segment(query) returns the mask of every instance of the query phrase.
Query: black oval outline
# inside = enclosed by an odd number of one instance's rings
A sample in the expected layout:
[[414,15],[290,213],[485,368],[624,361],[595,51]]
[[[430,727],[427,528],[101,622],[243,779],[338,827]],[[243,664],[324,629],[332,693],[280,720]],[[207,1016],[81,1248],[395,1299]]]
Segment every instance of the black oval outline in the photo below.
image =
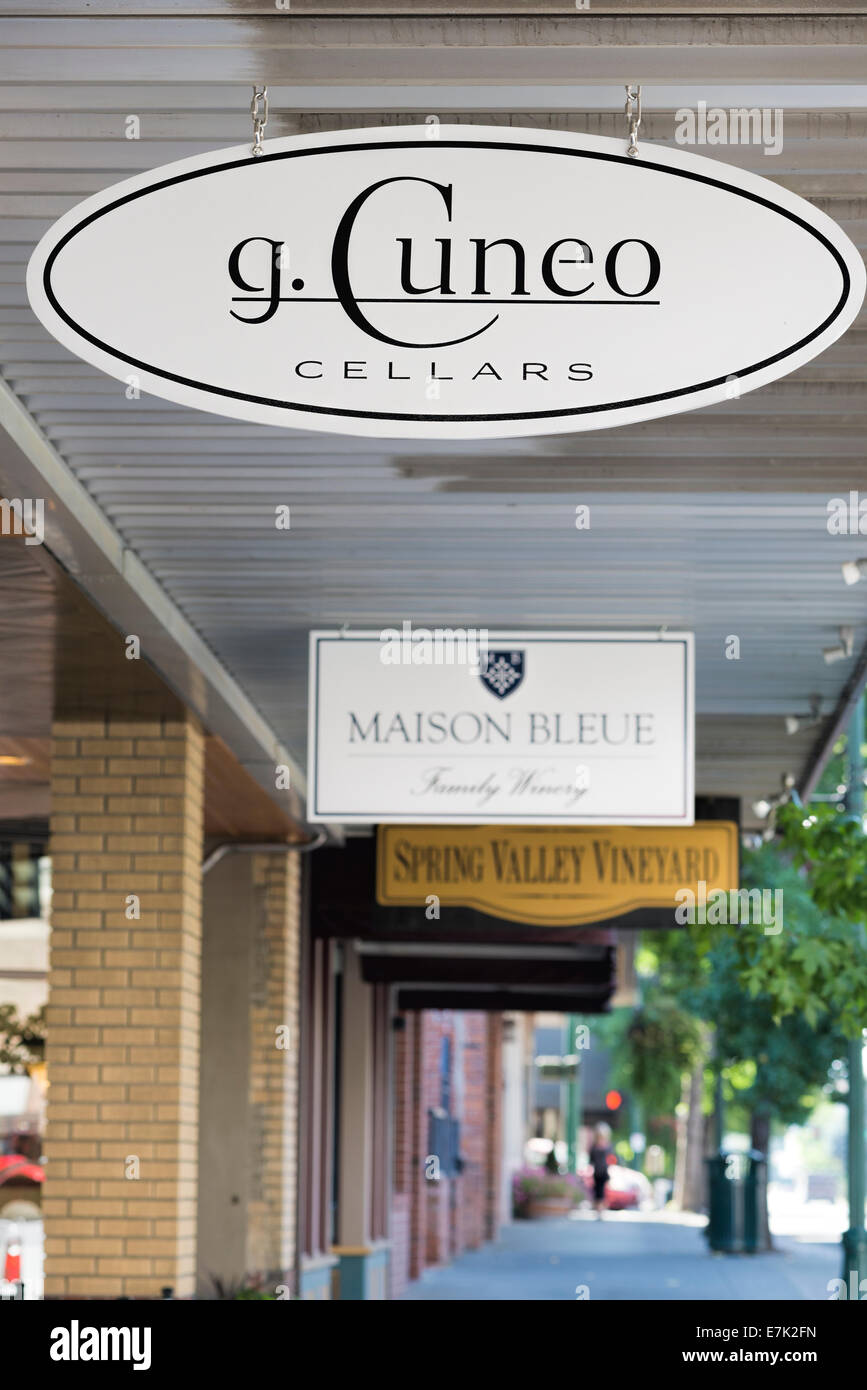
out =
[[719,386],[733,378],[741,379],[794,354],[824,332],[836,320],[849,298],[851,282],[845,259],[825,235],[796,214],[756,194],[711,177],[647,161],[602,152],[523,143],[450,139],[435,141],[438,148],[468,148],[556,154],[623,164],[631,168],[650,169],[715,187],[747,199],[785,217],[815,237],[834,257],[843,278],[843,290],[836,307],[817,328],[792,346],[749,367],[688,387],[624,401],[565,409],[521,413],[444,415],[410,414],[354,410],[281,401],[204,384],[158,368],[123,354],[86,331],[60,307],[50,283],[51,268],[63,247],[95,220],[136,199],[179,183],[244,166],[285,159],[362,150],[430,148],[429,140],[399,141],[375,141],[286,151],[213,165],[152,184],[104,206],[67,232],[47,258],[43,274],[43,290],[54,311],[76,334],[114,358],[156,376],[206,393],[279,409],[354,419],[372,419],[413,422],[452,423],[520,422],[525,420],[552,419],[629,409],[654,402],[680,398]]

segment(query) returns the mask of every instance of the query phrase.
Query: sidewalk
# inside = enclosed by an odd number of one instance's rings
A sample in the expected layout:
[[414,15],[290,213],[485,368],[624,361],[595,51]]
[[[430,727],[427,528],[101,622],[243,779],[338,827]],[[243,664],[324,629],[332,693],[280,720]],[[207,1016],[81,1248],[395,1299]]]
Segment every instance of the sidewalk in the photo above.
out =
[[773,1253],[751,1256],[725,1256],[709,1254],[703,1232],[704,1219],[686,1215],[623,1212],[607,1214],[601,1222],[583,1213],[569,1219],[547,1222],[515,1222],[504,1228],[498,1242],[459,1257],[452,1265],[427,1271],[404,1295],[405,1301],[484,1301],[571,1300],[675,1300],[742,1301],[777,1299],[799,1301],[828,1299],[827,1282],[840,1275],[841,1251],[832,1235],[827,1244],[785,1236],[776,1238],[777,1249]]

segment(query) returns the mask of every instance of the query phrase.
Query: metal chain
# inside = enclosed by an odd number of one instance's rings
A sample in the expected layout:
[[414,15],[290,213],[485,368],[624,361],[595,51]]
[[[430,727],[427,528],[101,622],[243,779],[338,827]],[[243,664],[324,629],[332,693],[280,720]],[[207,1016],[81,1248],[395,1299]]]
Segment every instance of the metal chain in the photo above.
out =
[[268,91],[267,86],[259,87],[253,86],[253,96],[250,106],[250,113],[253,121],[254,141],[252,148],[252,153],[255,158],[262,155],[264,148],[264,133],[268,118]]
[[629,141],[626,154],[633,159],[639,154],[638,139],[638,132],[642,119],[641,96],[641,85],[626,84],[626,96],[625,113],[628,119]]

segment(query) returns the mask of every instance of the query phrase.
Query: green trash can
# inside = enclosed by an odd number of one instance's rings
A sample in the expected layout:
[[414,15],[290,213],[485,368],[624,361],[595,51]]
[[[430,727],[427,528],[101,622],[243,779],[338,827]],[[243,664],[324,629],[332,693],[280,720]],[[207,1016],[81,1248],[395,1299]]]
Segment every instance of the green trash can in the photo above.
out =
[[744,1229],[744,1249],[748,1254],[770,1249],[770,1238],[767,1220],[767,1157],[759,1151],[752,1150],[747,1154],[748,1166],[745,1180]]
[[706,1159],[708,1170],[708,1203],[709,1219],[705,1234],[711,1250],[727,1253],[751,1253],[768,1248],[766,1221],[766,1158],[760,1152],[753,1150],[748,1152],[718,1153]]

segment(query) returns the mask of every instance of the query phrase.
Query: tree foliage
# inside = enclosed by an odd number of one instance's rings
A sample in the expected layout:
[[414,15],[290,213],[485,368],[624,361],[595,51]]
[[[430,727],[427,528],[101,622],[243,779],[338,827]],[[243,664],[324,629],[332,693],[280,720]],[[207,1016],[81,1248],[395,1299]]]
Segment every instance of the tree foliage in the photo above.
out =
[[609,1038],[618,1081],[644,1104],[649,1115],[671,1113],[680,1098],[683,1076],[713,1048],[713,1066],[723,1071],[729,1093],[748,1114],[760,1113],[786,1123],[802,1122],[820,1097],[832,1062],[846,1053],[845,1037],[856,1032],[864,1015],[859,999],[861,970],[867,992],[867,953],[859,952],[852,923],[823,909],[816,900],[809,874],[796,866],[796,853],[774,843],[743,852],[742,886],[782,893],[782,930],[766,933],[762,923],[722,926],[692,926],[646,936],[642,956],[645,978],[642,1002],[633,1016],[613,1023]]
[[0,1064],[13,1073],[25,1073],[28,1066],[43,1059],[45,1039],[44,1007],[34,1014],[21,1018],[14,1004],[0,1005]]
[[778,1019],[798,1011],[812,1027],[825,1015],[835,1019],[846,1038],[859,1037],[867,1015],[867,944],[863,925],[867,918],[867,841],[858,822],[845,817],[837,807],[821,804],[807,811],[791,803],[778,812],[779,846],[767,846],[753,856],[749,871],[757,886],[773,878],[784,894],[784,926],[777,938],[764,938],[747,933],[742,944],[742,978],[752,995],[765,994],[772,999]]
[[831,1012],[819,1013],[811,1022],[802,1009],[780,1015],[776,998],[766,992],[744,989],[742,959],[744,945],[737,928],[727,930],[718,937],[707,959],[708,965],[701,987],[687,992],[687,1004],[713,1024],[715,1036],[715,1065],[720,1068],[735,1093],[732,1098],[750,1114],[763,1113],[783,1123],[802,1123],[820,1098],[832,1062],[845,1053],[845,1039]]
[[649,1116],[671,1115],[680,1100],[683,1074],[692,1068],[700,1050],[700,1023],[680,1006],[676,997],[651,984],[642,1003],[636,1010],[622,1009],[603,1022],[600,1030],[602,1043],[610,1050],[612,1061],[612,1079],[615,1085],[637,1098]]

